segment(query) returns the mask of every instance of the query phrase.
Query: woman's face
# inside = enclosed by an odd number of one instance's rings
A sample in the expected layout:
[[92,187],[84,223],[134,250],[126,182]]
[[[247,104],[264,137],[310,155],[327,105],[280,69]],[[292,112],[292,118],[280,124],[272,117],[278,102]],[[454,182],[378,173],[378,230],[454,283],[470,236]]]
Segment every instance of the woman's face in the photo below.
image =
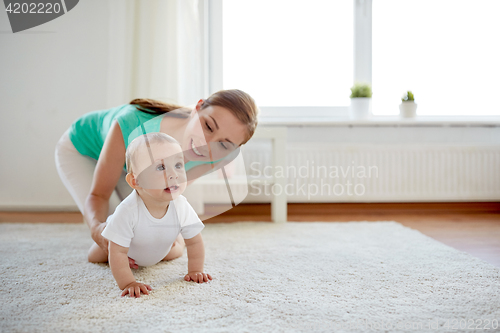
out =
[[186,159],[194,161],[216,161],[226,156],[240,146],[245,139],[247,131],[246,126],[239,121],[228,109],[218,106],[211,106],[201,109],[201,100],[192,112],[184,135],[182,147]]

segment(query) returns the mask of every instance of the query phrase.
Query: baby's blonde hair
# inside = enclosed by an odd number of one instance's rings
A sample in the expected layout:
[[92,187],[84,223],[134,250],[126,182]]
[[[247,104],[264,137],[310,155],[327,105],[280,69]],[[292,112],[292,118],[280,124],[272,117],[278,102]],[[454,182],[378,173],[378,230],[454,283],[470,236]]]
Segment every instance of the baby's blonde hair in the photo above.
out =
[[133,173],[132,166],[132,161],[136,152],[138,148],[142,146],[146,146],[146,139],[150,144],[157,143],[168,143],[180,145],[178,141],[172,137],[164,133],[160,132],[153,132],[151,133],[144,134],[134,139],[128,146],[126,152],[126,168],[128,173]]

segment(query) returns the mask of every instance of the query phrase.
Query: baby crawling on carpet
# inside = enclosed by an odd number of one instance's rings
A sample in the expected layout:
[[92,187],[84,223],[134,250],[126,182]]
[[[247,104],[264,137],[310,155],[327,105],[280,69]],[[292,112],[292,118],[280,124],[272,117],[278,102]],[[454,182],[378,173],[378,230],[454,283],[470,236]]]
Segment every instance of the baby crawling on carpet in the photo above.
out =
[[109,257],[95,242],[90,249],[88,257],[90,262],[109,262],[113,276],[122,292],[122,296],[140,297],[141,292],[147,295],[152,288],[146,284],[136,281],[129,266],[129,256],[138,266],[151,266],[163,260],[169,260],[182,256],[182,241],[186,245],[188,257],[188,272],[183,279],[200,283],[211,281],[211,275],[203,272],[205,254],[201,231],[205,227],[185,197],[181,195],[186,187],[186,177],[183,153],[180,145],[175,139],[163,133],[148,133],[135,138],[129,145],[126,152],[127,183],[135,190],[120,203],[113,214],[108,217],[102,236],[109,240]]

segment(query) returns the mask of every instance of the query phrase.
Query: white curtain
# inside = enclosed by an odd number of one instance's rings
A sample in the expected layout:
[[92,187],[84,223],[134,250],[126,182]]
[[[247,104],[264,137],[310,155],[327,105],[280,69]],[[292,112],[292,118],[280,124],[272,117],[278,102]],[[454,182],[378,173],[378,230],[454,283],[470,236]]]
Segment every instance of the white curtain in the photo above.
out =
[[206,98],[207,91],[205,69],[206,51],[204,47],[204,0],[109,0],[110,21],[109,32],[108,102],[109,107],[127,103],[134,98],[151,98],[186,105],[194,104],[201,98]]

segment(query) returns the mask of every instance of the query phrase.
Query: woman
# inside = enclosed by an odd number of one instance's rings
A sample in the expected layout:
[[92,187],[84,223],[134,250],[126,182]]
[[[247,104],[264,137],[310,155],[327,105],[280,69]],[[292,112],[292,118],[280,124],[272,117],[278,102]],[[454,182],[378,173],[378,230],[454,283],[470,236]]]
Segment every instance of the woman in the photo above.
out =
[[[254,133],[257,123],[258,109],[252,97],[239,89],[217,91],[205,100],[201,99],[193,110],[148,99],[135,99],[128,104],[107,110],[90,112],[75,121],[57,143],[55,155],[57,169],[61,179],[80,209],[90,229],[92,238],[107,254],[109,242],[100,235],[105,226],[107,217],[114,212],[116,207],[132,190],[125,181],[125,151],[138,129],[145,130],[144,124],[148,124],[148,132],[161,131],[177,139],[184,150],[187,178],[192,181],[214,168],[213,161],[217,162],[248,141]],[[167,257],[172,259],[182,255],[184,243],[180,236]],[[131,258],[131,267],[138,268]]]

